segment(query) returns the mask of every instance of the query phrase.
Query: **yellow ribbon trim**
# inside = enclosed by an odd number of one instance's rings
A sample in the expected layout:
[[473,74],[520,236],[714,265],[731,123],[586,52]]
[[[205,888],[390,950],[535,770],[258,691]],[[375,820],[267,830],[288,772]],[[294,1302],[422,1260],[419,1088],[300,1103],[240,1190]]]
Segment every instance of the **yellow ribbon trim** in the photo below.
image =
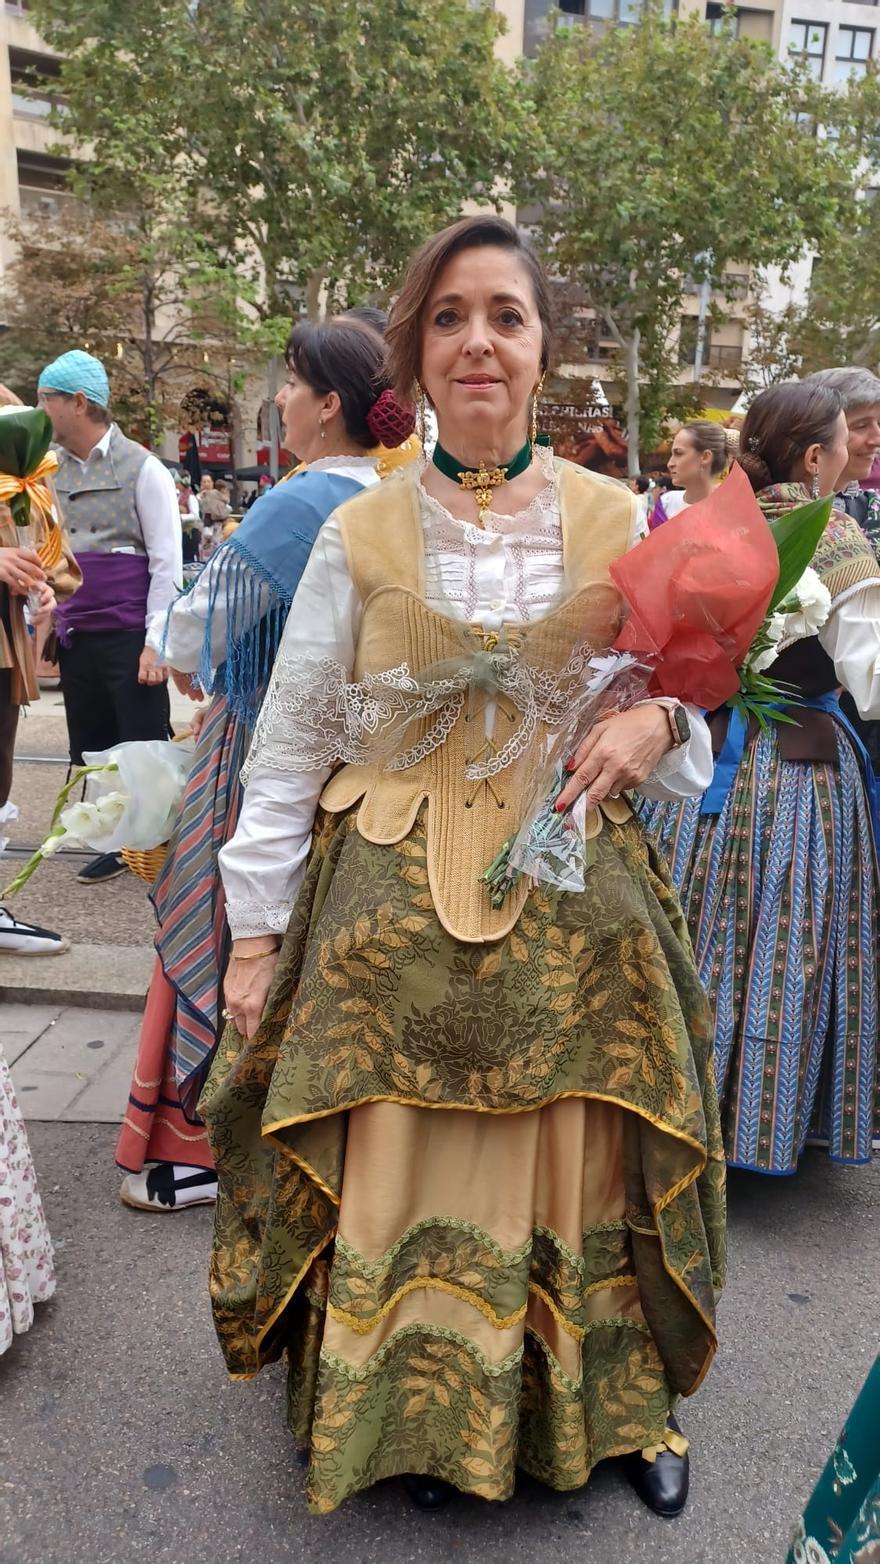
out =
[[507,1330],[524,1319],[526,1314],[526,1304],[503,1319],[499,1317],[487,1300],[480,1298],[471,1290],[440,1278],[428,1277],[424,1278],[414,1278],[400,1287],[377,1312],[366,1319],[362,1319],[345,1311],[334,1305],[328,1303],[327,1312],[334,1320],[346,1326],[358,1335],[366,1335],[372,1332],[397,1306],[404,1296],[416,1290],[438,1290],[461,1300],[477,1309],[495,1329]]
[[668,1451],[681,1458],[685,1456],[689,1448],[689,1442],[682,1434],[667,1427],[664,1431],[663,1439],[656,1444],[640,1451],[645,1461],[651,1464],[655,1462],[659,1454]]
[[58,458],[53,452],[48,452],[34,470],[22,479],[8,474],[0,474],[0,502],[8,504],[17,494],[26,494],[47,525],[48,535],[38,552],[40,562],[45,569],[50,569],[59,562],[62,556],[61,532],[52,515],[52,499],[50,491],[43,480],[47,478],[58,469]]

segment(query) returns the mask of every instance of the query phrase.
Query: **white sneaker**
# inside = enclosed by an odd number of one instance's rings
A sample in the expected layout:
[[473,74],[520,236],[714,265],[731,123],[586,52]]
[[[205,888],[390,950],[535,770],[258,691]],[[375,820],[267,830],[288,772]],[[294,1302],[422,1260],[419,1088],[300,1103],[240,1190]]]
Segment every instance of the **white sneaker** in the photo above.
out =
[[120,1191],[121,1201],[132,1208],[166,1214],[195,1205],[214,1204],[217,1193],[217,1179],[213,1171],[191,1166],[159,1162],[145,1169],[139,1174],[130,1173],[123,1179]]
[[70,941],[54,932],[16,919],[8,909],[0,906],[0,955],[29,956],[57,955],[70,949]]

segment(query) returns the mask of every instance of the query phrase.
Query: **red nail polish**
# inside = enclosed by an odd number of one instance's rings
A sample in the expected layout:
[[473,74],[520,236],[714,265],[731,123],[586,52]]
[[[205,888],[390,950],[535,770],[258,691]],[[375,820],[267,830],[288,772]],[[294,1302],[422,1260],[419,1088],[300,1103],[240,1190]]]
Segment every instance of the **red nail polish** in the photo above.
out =
[[554,807],[555,811],[559,813],[564,812],[565,807],[566,807],[560,799],[555,803]]
[[573,757],[567,761],[565,768],[567,772],[571,773],[575,771],[577,762],[575,758]]

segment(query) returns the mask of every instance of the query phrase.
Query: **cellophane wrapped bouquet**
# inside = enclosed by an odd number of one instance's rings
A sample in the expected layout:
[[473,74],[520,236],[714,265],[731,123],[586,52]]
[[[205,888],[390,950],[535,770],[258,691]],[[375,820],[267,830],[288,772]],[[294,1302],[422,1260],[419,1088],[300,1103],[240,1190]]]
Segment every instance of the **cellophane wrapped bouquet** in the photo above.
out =
[[559,813],[556,801],[569,775],[569,763],[594,722],[646,699],[665,695],[711,712],[727,704],[766,727],[770,721],[795,722],[796,691],[769,678],[767,672],[783,644],[799,635],[815,633],[828,613],[827,593],[809,566],[831,514],[831,499],[813,500],[768,523],[741,468],[735,464],[729,475],[707,499],[683,510],[612,565],[610,574],[621,595],[627,619],[610,653],[592,659],[595,686],[590,680],[568,723],[553,732],[536,773],[522,824],[481,877],[497,907],[522,874],[565,890],[583,890],[586,855],[584,796],[570,810]]

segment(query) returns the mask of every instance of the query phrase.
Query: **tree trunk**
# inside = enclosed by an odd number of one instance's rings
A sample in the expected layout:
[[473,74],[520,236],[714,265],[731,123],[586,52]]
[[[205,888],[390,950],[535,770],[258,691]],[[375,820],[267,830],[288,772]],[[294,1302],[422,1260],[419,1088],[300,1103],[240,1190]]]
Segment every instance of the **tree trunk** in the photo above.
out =
[[156,398],[156,376],[154,356],[154,306],[152,285],[149,279],[145,279],[143,287],[143,352],[144,386],[146,405],[146,442],[148,449],[152,450],[154,445],[156,414],[155,410]]
[[625,343],[626,387],[626,413],[628,460],[628,476],[637,477],[641,471],[640,458],[640,395],[639,376],[640,360],[639,356],[640,342],[640,332],[636,327]]
[[325,311],[322,293],[324,281],[324,272],[321,268],[311,273],[305,291],[305,299],[308,318],[316,321],[322,319]]

